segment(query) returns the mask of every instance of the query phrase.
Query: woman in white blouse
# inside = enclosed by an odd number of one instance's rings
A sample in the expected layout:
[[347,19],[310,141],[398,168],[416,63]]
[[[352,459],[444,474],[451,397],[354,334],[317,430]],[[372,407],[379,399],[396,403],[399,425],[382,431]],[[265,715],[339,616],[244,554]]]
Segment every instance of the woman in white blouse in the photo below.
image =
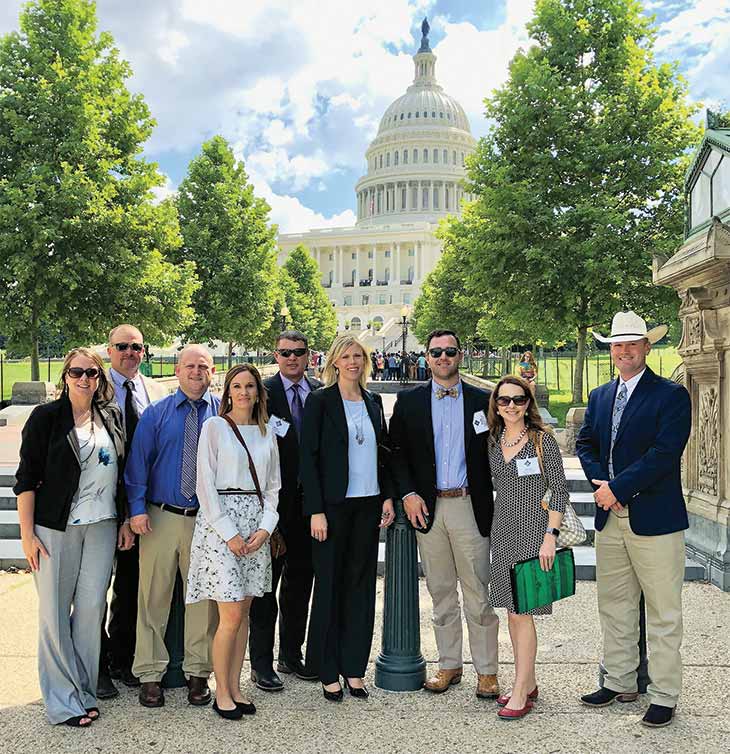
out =
[[240,691],[240,679],[248,632],[248,617],[252,599],[272,590],[271,555],[268,540],[278,522],[278,492],[281,485],[277,442],[273,431],[267,426],[266,395],[258,370],[251,364],[233,367],[226,375],[219,416],[207,420],[202,427],[198,448],[196,492],[200,503],[191,548],[186,602],[190,603],[210,599],[218,604],[219,624],[212,643],[212,657],[216,683],[215,712],[227,719],[240,719],[243,714],[254,714],[255,707]]

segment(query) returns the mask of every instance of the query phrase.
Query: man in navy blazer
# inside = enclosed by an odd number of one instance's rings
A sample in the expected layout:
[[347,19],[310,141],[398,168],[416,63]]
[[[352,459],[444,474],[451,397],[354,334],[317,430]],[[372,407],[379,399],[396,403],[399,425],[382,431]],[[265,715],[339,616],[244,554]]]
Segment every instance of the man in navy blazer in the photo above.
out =
[[588,706],[605,706],[615,701],[631,701],[637,698],[639,599],[643,590],[647,609],[647,632],[649,648],[650,705],[641,723],[654,728],[670,725],[681,688],[682,605],[681,596],[685,562],[684,531],[689,525],[681,481],[680,461],[691,430],[690,396],[684,387],[654,374],[645,364],[651,345],[666,334],[665,325],[647,331],[645,321],[633,312],[619,312],[614,318],[610,338],[593,333],[599,341],[611,343],[611,355],[620,377],[592,391],[576,447],[583,469],[595,488],[598,605],[604,639],[605,687],[581,698]]

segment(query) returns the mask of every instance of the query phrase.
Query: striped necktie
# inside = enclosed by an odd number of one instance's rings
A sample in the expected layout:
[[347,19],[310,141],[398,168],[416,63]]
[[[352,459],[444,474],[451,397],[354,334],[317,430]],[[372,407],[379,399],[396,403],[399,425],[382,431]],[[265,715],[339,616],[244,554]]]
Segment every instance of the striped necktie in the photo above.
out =
[[625,383],[621,383],[614,405],[613,410],[611,432],[611,444],[609,458],[609,478],[614,479],[613,458],[613,450],[618,431],[623,413],[627,403],[627,388]]
[[184,431],[184,440],[182,458],[180,491],[186,499],[191,500],[196,492],[196,463],[198,439],[198,406],[196,402],[189,400],[190,410],[185,420]]

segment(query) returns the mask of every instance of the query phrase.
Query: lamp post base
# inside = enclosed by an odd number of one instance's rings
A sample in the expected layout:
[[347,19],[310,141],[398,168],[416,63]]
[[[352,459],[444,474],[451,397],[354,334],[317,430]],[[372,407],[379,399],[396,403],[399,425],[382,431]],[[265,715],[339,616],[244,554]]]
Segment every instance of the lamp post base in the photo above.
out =
[[420,654],[408,657],[388,656],[381,654],[377,658],[375,664],[375,685],[381,689],[397,692],[407,692],[416,691],[422,688],[426,675],[426,662]]

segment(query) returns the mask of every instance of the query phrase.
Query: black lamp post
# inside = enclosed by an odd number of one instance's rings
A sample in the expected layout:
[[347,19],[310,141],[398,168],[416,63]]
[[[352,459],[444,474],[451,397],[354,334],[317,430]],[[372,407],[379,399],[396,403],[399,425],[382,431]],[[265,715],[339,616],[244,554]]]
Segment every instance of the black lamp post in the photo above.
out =
[[408,317],[410,313],[410,308],[405,304],[401,310],[402,343],[401,366],[401,384],[408,384],[407,352],[406,345],[407,341],[409,324]]

